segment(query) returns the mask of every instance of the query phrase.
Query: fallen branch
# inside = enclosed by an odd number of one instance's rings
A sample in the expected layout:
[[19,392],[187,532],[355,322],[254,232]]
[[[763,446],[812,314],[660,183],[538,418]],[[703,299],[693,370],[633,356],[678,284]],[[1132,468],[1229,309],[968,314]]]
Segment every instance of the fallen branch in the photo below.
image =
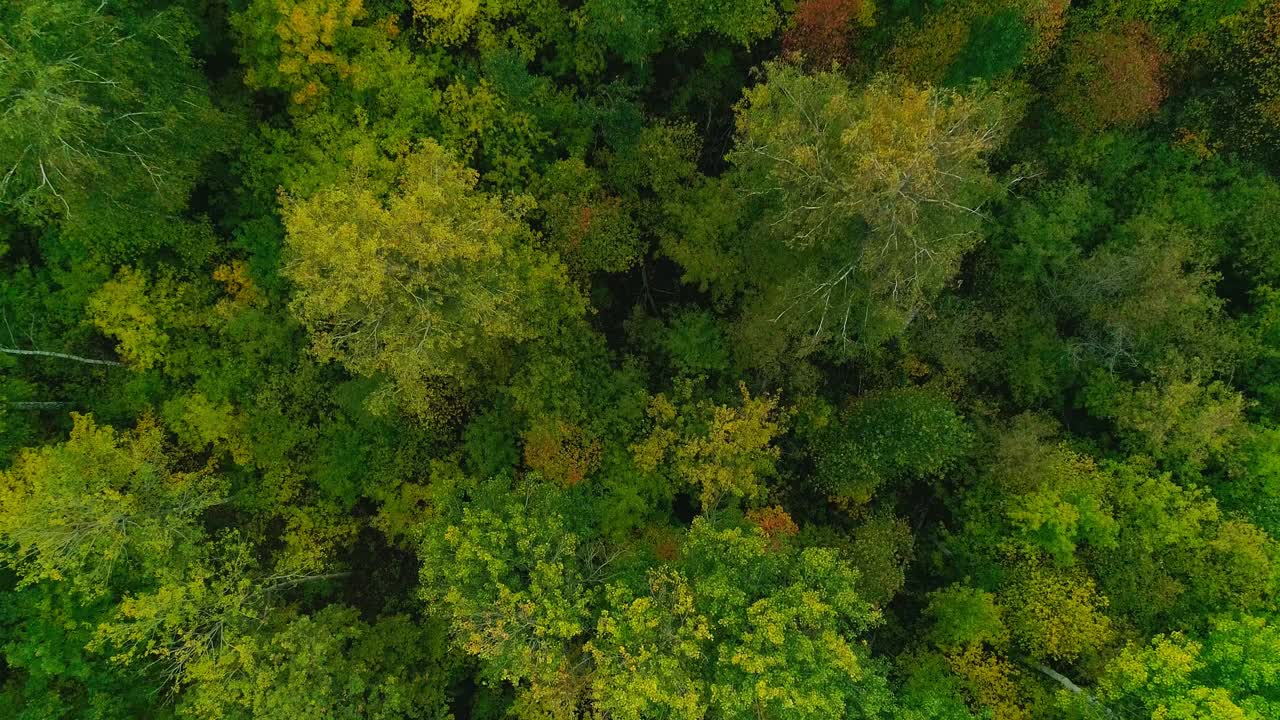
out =
[[72,403],[64,401],[15,401],[6,403],[9,409],[21,410],[56,409],[68,406]]
[[1093,695],[1087,692],[1076,684],[1069,678],[1055,670],[1041,663],[1037,663],[1026,660],[1021,661],[1029,667],[1034,669],[1056,682],[1071,693],[1081,695],[1092,705],[1102,710],[1106,717],[1113,718],[1114,714],[1112,710],[1106,706]]
[[1033,664],[1032,667],[1048,677],[1054,680],[1071,692],[1079,694],[1084,692],[1081,688],[1068,678],[1055,670],[1043,664]]
[[42,356],[66,359],[84,363],[111,366],[118,366],[122,367],[123,363],[117,361],[96,359],[64,353],[38,350],[25,350],[14,348],[0,347],[0,353],[16,355]]

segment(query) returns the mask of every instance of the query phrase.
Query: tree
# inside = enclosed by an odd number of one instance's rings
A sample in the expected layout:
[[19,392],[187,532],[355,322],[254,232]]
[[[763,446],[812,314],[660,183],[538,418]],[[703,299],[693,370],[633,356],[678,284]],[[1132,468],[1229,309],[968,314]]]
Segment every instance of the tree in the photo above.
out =
[[1008,641],[1008,631],[1002,619],[1002,609],[996,604],[994,594],[957,584],[931,593],[927,612],[934,622],[930,635],[931,640],[943,650],[963,649],[968,646],[988,643],[999,648]]
[[302,585],[332,579],[342,574],[319,574],[281,564],[272,570],[263,569],[260,550],[234,530],[201,545],[187,562],[160,567],[145,590],[126,595],[105,622],[100,623],[88,648],[109,653],[114,662],[141,667],[163,689],[178,690],[194,681],[201,670],[208,671],[208,662],[224,651],[234,652],[242,639],[278,616],[284,595]]
[[814,483],[827,493],[853,505],[866,504],[880,486],[903,478],[938,476],[961,456],[970,441],[970,434],[962,419],[946,399],[926,391],[909,388],[880,393],[860,399],[838,422],[832,424],[818,442]]
[[557,504],[564,501],[552,490],[532,484],[513,492],[496,481],[480,488],[491,497],[475,506],[441,514],[424,528],[421,549],[421,595],[446,624],[458,649],[481,660],[483,677],[494,682],[509,682],[523,688],[536,697],[574,681],[579,671],[581,644],[589,626],[591,594],[589,571],[579,556],[580,538],[570,531]]
[[588,0],[582,8],[581,19],[589,34],[596,38],[602,50],[620,55],[627,63],[640,64],[666,47],[687,45],[701,35],[717,35],[739,45],[747,45],[770,36],[779,25],[781,19],[775,0],[748,0],[733,2],[721,0],[677,0],[667,3],[649,3],[638,0]]
[[916,81],[962,83],[974,78],[995,79],[1021,66],[1041,66],[1052,56],[1067,21],[1070,0],[959,0],[955,2],[933,3],[921,21],[901,23],[887,58],[893,69]]
[[783,718],[876,717],[886,699],[876,694],[874,672],[853,637],[878,621],[878,615],[855,591],[856,574],[830,550],[773,543],[761,530],[719,529],[703,517],[693,522],[678,562],[650,570],[645,587],[611,584],[589,650],[597,668],[590,689],[596,708],[619,718],[673,717],[684,718],[761,716]]
[[162,432],[153,419],[143,419],[134,430],[123,434],[99,425],[89,416],[75,414],[71,437],[63,444],[24,452],[12,468],[0,474],[0,534],[13,544],[4,559],[19,572],[23,585],[43,580],[65,581],[89,597],[107,594],[141,574],[181,561],[201,536],[200,514],[225,500],[225,485],[207,469],[181,472],[166,454]]
[[1221,463],[1247,435],[1244,419],[1245,398],[1219,381],[1205,383],[1193,375],[1188,376],[1171,367],[1155,379],[1136,386],[1104,376],[1086,395],[1087,406],[1095,416],[1113,420],[1123,441],[1131,451],[1144,453],[1161,462],[1165,468],[1193,477],[1213,462]]
[[64,582],[44,581],[16,590],[0,590],[0,633],[4,638],[0,651],[7,669],[6,680],[0,688],[0,700],[13,720],[45,720],[83,718],[122,720],[143,716],[152,711],[155,699],[150,689],[139,682],[136,674],[86,649],[98,624],[114,608],[113,597],[86,598]]
[[130,268],[122,268],[113,279],[104,284],[87,300],[86,309],[95,326],[105,334],[117,338],[117,353],[134,369],[144,371],[162,363],[167,353],[170,337],[166,330],[170,327],[183,324],[184,312],[192,303],[183,303],[184,287],[168,278],[152,281],[145,274]]
[[582,312],[581,300],[567,284],[560,266],[528,246],[524,229],[512,211],[499,200],[474,191],[477,176],[454,161],[435,142],[429,142],[402,162],[398,189],[384,201],[364,187],[358,177],[306,199],[289,199],[285,208],[288,256],[283,273],[298,286],[291,308],[311,333],[313,352],[323,360],[337,359],[358,375],[385,375],[393,382],[384,392],[408,412],[423,417],[444,414],[433,400],[452,388],[469,389],[482,380],[471,372],[474,367],[490,367],[498,375],[502,356],[512,345],[538,337],[550,325]]
[[1069,314],[1080,319],[1083,326],[1074,342],[1073,354],[1112,369],[1138,366],[1152,372],[1167,364],[1173,352],[1216,365],[1229,363],[1235,341],[1224,324],[1223,300],[1213,292],[1219,278],[1207,268],[1212,258],[1185,227],[1140,215],[1118,226],[1114,236],[1077,264],[1057,289],[1070,303]]
[[751,502],[763,499],[764,479],[773,475],[775,462],[781,451],[771,443],[782,430],[780,422],[785,420],[785,411],[779,413],[776,399],[751,397],[744,384],[740,384],[741,404],[737,407],[715,404],[707,400],[694,401],[692,383],[686,382],[676,387],[674,404],[664,393],[654,396],[648,408],[653,427],[647,437],[632,446],[637,466],[644,471],[669,474],[672,486],[691,485],[699,491],[699,501],[704,511],[711,511],[730,498]]
[[998,194],[999,187],[987,173],[984,157],[998,145],[1010,122],[1004,97],[975,87],[966,94],[879,77],[862,89],[853,89],[843,77],[829,72],[808,76],[792,66],[768,64],[764,82],[749,90],[737,109],[736,146],[727,158],[733,165],[729,183],[763,209],[753,229],[767,243],[779,243],[793,252],[816,251],[823,264],[786,267],[787,276],[763,267],[753,283],[773,281],[783,287],[767,310],[774,323],[785,320],[805,326],[812,342],[832,339],[836,352],[846,352],[855,343],[872,347],[901,332],[920,309],[956,271],[961,257],[979,241],[983,205]]
[[1114,29],[1107,29],[1083,35],[1069,46],[1063,72],[1064,76],[1056,100],[1058,108],[1082,129],[1091,131],[1142,124],[1157,112],[1167,93],[1165,65],[1170,61],[1147,25],[1134,21]]
[[393,616],[366,623],[353,608],[330,604],[311,616],[303,615],[269,631],[242,635],[228,642],[221,652],[196,662],[187,674],[191,687],[183,697],[180,710],[184,717],[217,720],[241,718],[284,719],[313,713],[332,718],[386,720],[434,720],[448,717],[445,691],[456,669],[444,658],[447,648],[437,628],[417,626],[404,616]]
[[789,26],[783,36],[783,47],[785,51],[799,53],[815,67],[826,70],[833,62],[846,63],[851,59],[850,37],[854,24],[866,27],[874,24],[875,4],[861,0],[807,0],[797,5]]
[[[244,82],[251,88],[280,90],[288,93],[293,104],[306,105],[327,92],[333,83],[347,81],[354,75],[367,73],[374,69],[364,65],[369,50],[386,46],[399,32],[395,17],[371,18],[362,0],[311,0],[299,3],[287,3],[276,0],[252,0],[245,9],[232,17],[232,22],[240,37],[240,58],[247,66]],[[373,20],[369,25],[356,25],[364,20]]]
[[581,160],[573,159],[554,164],[543,177],[544,186],[538,206],[545,213],[550,246],[579,274],[588,274],[599,271],[623,272],[639,261],[644,248],[629,205],[620,198],[609,194],[602,188],[600,174],[588,168]]
[[0,60],[6,68],[0,79],[0,111],[6,118],[0,137],[0,202],[31,224],[54,218],[96,253],[109,258],[130,257],[172,243],[181,233],[174,231],[202,164],[224,144],[225,120],[213,106],[190,48],[196,30],[185,9],[177,5],[157,12],[143,3],[126,2],[106,5],[85,0],[44,0],[0,9]]
[[1032,560],[1015,569],[1009,586],[1002,594],[1002,603],[1008,610],[1008,624],[1012,640],[1033,660],[1075,661],[1083,655],[1097,654],[1111,642],[1114,631],[1111,620],[1104,612],[1109,600],[1099,593],[1093,579],[1080,571],[1060,570]]
[[532,60],[538,52],[550,46],[563,51],[577,50],[588,57],[573,59],[580,71],[595,70],[597,49],[575,43],[569,30],[572,15],[557,3],[546,0],[484,0],[477,2],[461,2],[457,0],[411,0],[414,16],[426,27],[425,34],[430,43],[443,47],[473,44],[483,52],[493,52],[508,48],[515,50],[527,60]]
[[[1157,635],[1147,644],[1132,643],[1109,664],[1099,684],[1099,697],[1103,712],[1123,712],[1189,720],[1261,720],[1276,709],[1275,663],[1277,647],[1275,629],[1266,619],[1245,616],[1238,619],[1222,618],[1216,621],[1214,630],[1202,643],[1179,633]],[[1246,669],[1240,663],[1247,656],[1251,665]]]

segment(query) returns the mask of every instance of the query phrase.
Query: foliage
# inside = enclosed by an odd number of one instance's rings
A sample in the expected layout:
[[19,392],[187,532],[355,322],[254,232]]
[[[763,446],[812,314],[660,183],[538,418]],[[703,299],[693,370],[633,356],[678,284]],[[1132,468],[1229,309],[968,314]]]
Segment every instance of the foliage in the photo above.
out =
[[7,560],[18,569],[23,584],[46,580],[64,581],[90,597],[161,563],[171,563],[197,541],[199,513],[225,500],[219,481],[206,470],[175,472],[165,453],[162,432],[152,419],[144,419],[135,430],[125,434],[97,425],[91,416],[75,415],[72,434],[66,443],[23,453],[11,469],[3,473],[3,512],[0,527],[13,546]]
[[422,593],[425,599],[444,613],[455,643],[461,650],[484,661],[486,676],[509,682],[530,682],[536,687],[556,684],[571,668],[576,643],[587,629],[589,596],[578,551],[579,539],[566,528],[564,517],[555,511],[556,495],[537,486],[524,489],[526,496],[504,493],[496,483],[484,489],[495,495],[486,508],[464,507],[456,519],[443,515],[425,532],[422,550]]
[[969,440],[967,428],[947,400],[925,391],[903,389],[862,399],[849,411],[844,419],[830,426],[823,441],[817,445],[816,482],[822,489],[850,502],[865,504],[884,483],[914,477],[935,476],[947,469],[964,450]]
[[124,2],[115,7],[79,0],[56,0],[7,6],[0,14],[0,59],[6,68],[0,78],[0,110],[6,118],[0,138],[0,203],[34,224],[54,217],[96,251],[113,258],[126,257],[172,243],[178,214],[182,212],[203,164],[223,143],[224,120],[210,102],[206,81],[189,51],[198,30],[184,7],[177,5],[157,12],[143,3]]
[[1261,720],[1280,714],[1280,339],[1280,3],[1275,0],[296,0],[25,0],[0,4],[0,712],[24,720],[327,718],[526,720],[817,718],[932,720]]
[[999,646],[1008,641],[1008,631],[1002,619],[1000,607],[995,604],[995,597],[990,593],[960,585],[955,585],[931,594],[928,612],[935,622],[930,634],[933,642],[943,649],[955,649],[985,643]]
[[776,268],[771,274],[784,286],[769,308],[770,318],[803,324],[813,341],[833,340],[839,350],[856,341],[872,347],[899,333],[958,268],[961,257],[977,243],[982,206],[999,192],[986,170],[984,157],[998,145],[1010,120],[1003,97],[975,86],[966,94],[879,77],[859,91],[833,71],[810,76],[789,65],[768,65],[766,81],[752,88],[738,106],[736,146],[728,158],[734,167],[730,183],[765,211],[753,232],[794,252],[824,251],[823,264],[778,277]]
[[340,360],[355,373],[388,375],[395,384],[386,393],[415,415],[430,416],[441,412],[433,401],[450,383],[465,387],[476,384],[467,371],[476,362],[492,365],[511,344],[536,338],[544,325],[581,311],[558,266],[528,247],[520,236],[526,232],[499,200],[475,192],[476,175],[457,164],[437,144],[429,143],[403,161],[399,191],[383,202],[356,177],[345,186],[332,188],[288,205],[285,218],[290,256],[283,271],[299,288],[291,308],[312,333],[312,347],[318,358]]
[[388,617],[367,625],[354,609],[332,604],[312,616],[301,616],[271,634],[242,636],[216,656],[203,660],[188,672],[193,688],[180,709],[184,717],[217,719],[246,717],[261,718],[292,718],[301,713],[319,713],[326,717],[343,718],[408,719],[448,717],[444,692],[451,668],[441,661],[444,649],[439,636],[434,637],[402,616]]
[[852,58],[849,36],[855,24],[863,26],[874,25],[874,3],[861,0],[807,0],[798,4],[791,20],[791,25],[782,37],[785,51],[799,53],[818,68],[826,68],[835,63],[848,63]]
[[1085,35],[1072,43],[1067,50],[1061,93],[1057,99],[1059,109],[1083,129],[1094,130],[1139,123],[1147,119],[1158,110],[1167,93],[1165,74],[1166,58],[1149,29],[1141,23],[1130,23],[1116,30],[1105,30]]
[[756,711],[784,718],[813,718],[837,715],[874,716],[876,709],[859,690],[870,672],[857,645],[845,639],[849,632],[868,628],[878,617],[855,592],[856,574],[830,551],[814,548],[773,547],[762,531],[720,530],[701,518],[691,528],[679,562],[649,571],[646,590],[638,593],[622,585],[610,585],[594,638],[588,646],[598,668],[592,690],[597,706],[618,717],[637,718],[660,714],[673,717],[735,716]]
[[691,384],[686,383],[676,388],[678,406],[661,393],[652,399],[648,412],[653,426],[648,436],[633,446],[636,463],[642,470],[653,472],[668,466],[675,483],[690,484],[698,489],[700,503],[704,509],[713,509],[723,500],[729,497],[757,500],[763,496],[765,479],[772,475],[779,450],[770,443],[781,430],[777,415],[777,401],[769,398],[752,398],[745,385],[740,385],[741,406],[734,407],[693,400]]

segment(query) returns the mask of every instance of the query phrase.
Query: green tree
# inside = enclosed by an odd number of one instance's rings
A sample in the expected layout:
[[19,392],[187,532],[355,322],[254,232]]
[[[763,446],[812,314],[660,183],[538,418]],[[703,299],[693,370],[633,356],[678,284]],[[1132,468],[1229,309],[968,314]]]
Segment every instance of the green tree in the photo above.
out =
[[183,696],[179,710],[183,717],[212,720],[296,718],[304,714],[336,718],[384,720],[431,720],[449,717],[445,692],[455,670],[444,658],[447,649],[443,633],[414,625],[407,617],[393,616],[366,623],[353,608],[330,604],[312,615],[299,617],[270,632],[243,635],[230,640],[221,652],[197,661],[186,673],[190,688]]
[[89,649],[109,653],[113,661],[143,669],[159,685],[155,689],[179,689],[195,681],[197,672],[208,670],[208,663],[221,652],[235,652],[240,640],[277,617],[285,595],[305,584],[332,579],[339,574],[319,574],[281,564],[273,570],[265,570],[259,549],[234,530],[200,546],[190,561],[159,568],[147,589],[126,595],[108,618],[97,627]]
[[887,700],[875,692],[876,674],[854,637],[879,621],[878,614],[856,592],[856,573],[829,550],[773,543],[761,530],[719,529],[702,517],[689,530],[679,561],[650,571],[644,589],[613,583],[606,593],[605,607],[588,648],[597,667],[591,691],[597,708],[619,718],[670,717],[677,718],[736,717],[753,714],[781,718],[875,717]]
[[775,473],[775,463],[781,452],[772,442],[781,432],[786,413],[778,411],[776,399],[765,397],[752,398],[745,385],[740,384],[741,401],[738,407],[717,404],[705,399],[695,400],[693,383],[687,381],[677,385],[672,399],[661,393],[652,398],[648,412],[653,425],[648,435],[632,446],[636,464],[641,470],[665,474],[673,487],[691,485],[698,490],[701,507],[708,512],[730,498],[750,502],[762,499],[765,492],[764,480]]
[[57,218],[72,234],[106,257],[128,257],[172,243],[182,234],[174,230],[203,163],[225,143],[225,120],[213,106],[190,48],[197,29],[181,5],[157,11],[143,2],[95,3],[84,0],[43,0],[9,5],[0,11],[0,63],[0,112],[6,117],[0,135],[0,204],[15,210],[28,223]]
[[950,402],[936,394],[916,389],[899,389],[862,398],[840,419],[827,429],[816,448],[815,484],[824,491],[855,505],[867,503],[878,488],[888,483],[909,478],[938,476],[952,465],[964,452],[971,439],[969,430]]
[[481,660],[483,677],[494,682],[511,682],[536,697],[572,682],[581,668],[579,654],[590,620],[590,571],[579,554],[582,540],[568,528],[561,508],[562,498],[551,489],[532,484],[514,491],[495,481],[476,488],[489,497],[482,502],[442,512],[424,527],[421,549],[421,596],[444,621],[458,649]]
[[1003,646],[1008,640],[1008,630],[1003,621],[1001,608],[996,604],[994,594],[958,584],[931,593],[927,613],[933,620],[934,624],[930,632],[930,639],[942,649],[956,649],[975,644],[988,643],[996,647]]
[[24,584],[45,580],[63,580],[88,597],[108,593],[116,582],[128,582],[135,573],[152,571],[178,561],[201,536],[200,513],[225,501],[225,485],[208,470],[180,471],[166,453],[162,432],[153,420],[144,419],[135,430],[123,434],[96,424],[91,416],[74,415],[75,425],[66,443],[23,452],[12,468],[0,474],[0,534],[12,545],[4,558],[18,571]]
[[1202,640],[1193,639],[1181,633],[1159,634],[1146,644],[1132,643],[1109,664],[1098,685],[1098,707],[1086,707],[1094,717],[1110,712],[1121,712],[1181,720],[1260,720],[1271,715],[1277,708],[1277,636],[1274,624],[1261,617],[1242,616],[1216,618],[1212,631]]
[[[752,285],[765,289],[759,302],[747,307],[747,314],[775,326],[789,327],[810,345],[830,341],[836,354],[846,354],[856,344],[873,347],[900,333],[957,270],[961,257],[979,241],[983,205],[998,195],[1000,187],[987,172],[985,158],[1010,130],[1009,104],[1003,96],[975,87],[963,94],[881,76],[859,89],[834,72],[805,75],[797,67],[768,64],[764,81],[748,91],[737,109],[736,145],[728,157],[733,167],[726,180],[736,193],[750,200],[753,219],[745,248],[698,249],[696,234],[667,248],[695,279]],[[727,263],[705,268],[696,254],[711,251],[729,256]]]

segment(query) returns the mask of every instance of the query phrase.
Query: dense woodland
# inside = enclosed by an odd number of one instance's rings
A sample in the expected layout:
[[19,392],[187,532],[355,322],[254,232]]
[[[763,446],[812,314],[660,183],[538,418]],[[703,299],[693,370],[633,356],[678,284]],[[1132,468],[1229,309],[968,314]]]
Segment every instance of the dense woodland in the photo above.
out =
[[26,720],[249,719],[496,720],[1272,720],[1280,714],[1280,1],[1247,0],[0,0],[0,717]]

